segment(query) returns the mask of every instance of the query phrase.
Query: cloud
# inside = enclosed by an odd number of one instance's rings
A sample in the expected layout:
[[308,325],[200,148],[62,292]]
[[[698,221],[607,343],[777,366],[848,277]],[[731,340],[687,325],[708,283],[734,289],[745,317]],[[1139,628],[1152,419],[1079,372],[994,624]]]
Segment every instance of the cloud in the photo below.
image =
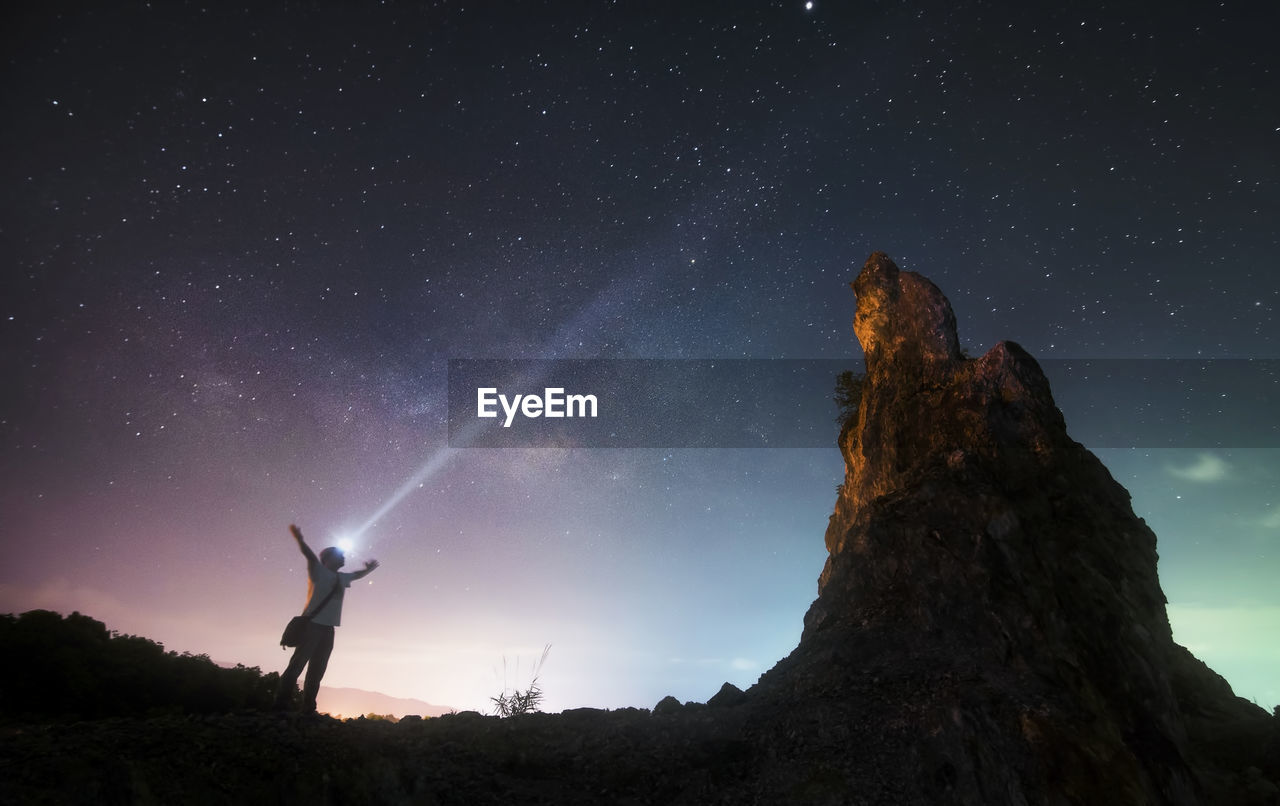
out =
[[1199,455],[1196,461],[1190,465],[1180,466],[1166,464],[1164,468],[1166,472],[1177,478],[1198,483],[1212,483],[1226,479],[1229,474],[1229,465],[1219,457],[1205,453]]

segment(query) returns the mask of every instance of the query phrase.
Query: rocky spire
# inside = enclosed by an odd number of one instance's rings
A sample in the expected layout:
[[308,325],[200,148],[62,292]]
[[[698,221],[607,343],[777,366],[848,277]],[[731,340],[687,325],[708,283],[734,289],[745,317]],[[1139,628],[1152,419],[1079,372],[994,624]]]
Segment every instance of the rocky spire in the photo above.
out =
[[948,300],[934,284],[919,274],[900,271],[885,253],[877,252],[871,255],[852,286],[858,301],[854,329],[865,355],[868,372],[880,370],[904,359],[950,362],[960,360],[955,318]]
[[1027,803],[1198,803],[1199,793],[1174,680],[1190,655],[1173,642],[1157,573],[1156,537],[1131,508],[1128,494],[1090,452],[1070,438],[1037,361],[1014,343],[1002,341],[976,360],[960,356],[952,307],[936,286],[920,275],[901,271],[883,253],[875,253],[852,285],[858,302],[854,328],[865,352],[866,374],[857,418],[839,437],[847,470],[825,538],[829,553],[798,649],[761,680],[761,693],[786,702],[787,726],[807,717],[843,727],[856,747],[895,747],[875,767],[894,795],[918,802]]

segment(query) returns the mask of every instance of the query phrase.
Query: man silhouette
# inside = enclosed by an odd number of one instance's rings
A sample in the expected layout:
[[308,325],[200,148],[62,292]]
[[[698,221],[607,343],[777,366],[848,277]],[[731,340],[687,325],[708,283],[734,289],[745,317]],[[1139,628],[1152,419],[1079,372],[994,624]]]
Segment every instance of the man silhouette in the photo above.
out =
[[303,614],[310,616],[304,635],[296,648],[286,669],[279,680],[275,701],[276,708],[282,710],[287,708],[303,667],[308,667],[303,690],[303,710],[307,713],[315,713],[317,693],[334,645],[334,629],[340,622],[344,591],[354,581],[367,575],[380,565],[376,560],[369,560],[362,571],[341,573],[339,569],[345,564],[345,554],[336,547],[325,548],[318,557],[306,543],[299,528],[291,524],[289,529],[307,561],[308,583],[308,599]]

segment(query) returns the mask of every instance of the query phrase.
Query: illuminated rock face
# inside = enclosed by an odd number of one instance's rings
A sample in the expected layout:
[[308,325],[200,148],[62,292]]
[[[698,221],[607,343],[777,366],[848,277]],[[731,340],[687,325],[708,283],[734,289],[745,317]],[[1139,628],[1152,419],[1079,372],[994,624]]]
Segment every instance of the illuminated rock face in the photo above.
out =
[[873,253],[852,286],[858,301],[854,330],[866,356],[868,366],[883,367],[908,357],[955,362],[961,358],[957,337],[955,318],[948,301],[939,289],[923,276],[910,272],[903,272],[882,252]]
[[839,437],[847,470],[825,538],[830,554],[798,648],[761,680],[760,693],[787,705],[777,736],[807,721],[843,731],[845,746],[897,748],[857,775],[879,775],[887,790],[920,802],[1051,803],[1197,803],[1200,799],[1176,689],[1205,687],[1188,664],[1189,654],[1173,642],[1157,573],[1156,537],[1130,506],[1129,495],[1089,451],[1069,438],[1045,377],[1035,360],[1013,342],[1001,342],[979,359],[962,358],[950,305],[933,283],[874,253],[853,285],[857,300],[856,333],[867,359],[859,416]]
[[854,326],[866,357],[866,377],[857,424],[840,435],[840,447],[846,462],[846,477],[825,542],[833,556],[841,554],[849,529],[849,517],[880,496],[905,489],[939,463],[957,469],[979,463],[1003,483],[1022,483],[1026,474],[1050,467],[1065,455],[1084,454],[1112,492],[1127,502],[1128,494],[1114,483],[1099,462],[1067,437],[1062,416],[1055,406],[1048,383],[1034,359],[1013,342],[1002,342],[978,360],[964,360],[959,351],[955,320],[949,303],[935,285],[916,273],[902,272],[882,253],[873,254],[853,285],[858,306]]

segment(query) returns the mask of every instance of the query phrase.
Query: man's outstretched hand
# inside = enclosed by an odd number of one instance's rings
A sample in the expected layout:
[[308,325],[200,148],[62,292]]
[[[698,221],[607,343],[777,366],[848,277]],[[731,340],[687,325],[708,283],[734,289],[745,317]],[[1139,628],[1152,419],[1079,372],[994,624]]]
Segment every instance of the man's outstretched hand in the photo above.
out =
[[365,573],[370,572],[374,570],[379,566],[379,562],[376,560],[370,560],[365,563]]
[[293,524],[290,524],[289,529],[294,538],[300,543],[304,542],[303,541],[303,536],[301,532],[300,528]]

